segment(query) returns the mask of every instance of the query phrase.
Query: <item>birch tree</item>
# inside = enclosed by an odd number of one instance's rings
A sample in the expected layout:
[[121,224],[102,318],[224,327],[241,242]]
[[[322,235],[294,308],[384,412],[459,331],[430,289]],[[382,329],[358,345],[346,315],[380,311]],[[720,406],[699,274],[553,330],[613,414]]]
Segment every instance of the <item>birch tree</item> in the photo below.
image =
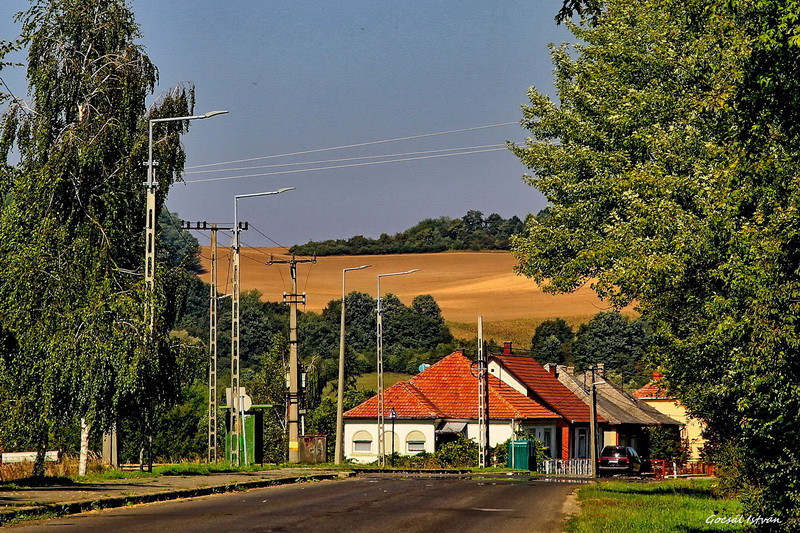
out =
[[[0,193],[3,201],[0,216],[0,329],[11,339],[0,363],[0,389],[5,403],[2,425],[6,442],[46,449],[50,433],[80,420],[96,429],[106,429],[124,413],[133,413],[146,425],[156,407],[175,398],[176,348],[167,335],[170,324],[160,315],[165,303],[165,287],[157,279],[156,331],[151,337],[143,320],[144,284],[141,274],[144,219],[144,180],[147,155],[147,122],[150,118],[191,115],[194,102],[193,86],[177,87],[147,106],[158,80],[158,72],[137,41],[142,36],[125,0],[38,0],[16,18],[23,24],[20,39],[0,46],[0,60],[15,50],[24,50],[28,95],[1,94],[4,107],[0,121]],[[187,131],[188,123],[172,122],[159,126],[154,149],[158,161],[159,207],[185,162],[178,136]],[[10,164],[12,153],[18,153],[18,163]]]

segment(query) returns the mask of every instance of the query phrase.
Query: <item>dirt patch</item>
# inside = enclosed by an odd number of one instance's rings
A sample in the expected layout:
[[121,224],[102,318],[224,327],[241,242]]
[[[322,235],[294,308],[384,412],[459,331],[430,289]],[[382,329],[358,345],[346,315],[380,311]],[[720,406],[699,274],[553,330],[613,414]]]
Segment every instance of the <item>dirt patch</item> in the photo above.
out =
[[565,520],[571,516],[576,515],[580,513],[580,504],[577,498],[577,493],[580,487],[576,487],[573,491],[568,494],[563,504],[562,511],[566,516]]

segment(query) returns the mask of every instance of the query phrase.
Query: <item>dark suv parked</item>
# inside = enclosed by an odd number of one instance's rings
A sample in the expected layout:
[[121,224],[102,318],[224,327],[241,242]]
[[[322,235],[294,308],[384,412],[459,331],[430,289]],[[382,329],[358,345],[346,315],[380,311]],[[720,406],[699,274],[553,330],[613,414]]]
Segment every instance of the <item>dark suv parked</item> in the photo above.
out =
[[640,474],[642,467],[642,460],[633,448],[624,446],[605,446],[602,450],[598,459],[598,471],[599,475],[610,475],[616,473],[621,473],[629,475]]

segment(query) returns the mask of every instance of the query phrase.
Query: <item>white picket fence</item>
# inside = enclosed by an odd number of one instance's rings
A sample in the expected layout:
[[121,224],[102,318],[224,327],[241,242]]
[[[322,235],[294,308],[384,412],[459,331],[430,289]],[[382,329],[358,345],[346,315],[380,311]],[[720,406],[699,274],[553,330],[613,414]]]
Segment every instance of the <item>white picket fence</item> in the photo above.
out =
[[542,465],[544,473],[550,475],[560,475],[582,477],[591,477],[591,459],[570,459],[568,460],[544,460]]

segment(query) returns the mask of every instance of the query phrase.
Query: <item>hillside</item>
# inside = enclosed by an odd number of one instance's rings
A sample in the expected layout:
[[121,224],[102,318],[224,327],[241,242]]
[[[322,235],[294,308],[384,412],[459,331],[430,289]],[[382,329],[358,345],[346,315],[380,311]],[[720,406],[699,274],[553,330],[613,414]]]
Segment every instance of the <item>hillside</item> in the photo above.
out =
[[[475,336],[477,316],[484,316],[486,338],[498,340],[513,340],[519,347],[528,348],[535,325],[548,318],[561,317],[574,325],[588,320],[595,314],[607,308],[586,285],[568,295],[546,295],[529,279],[515,275],[512,269],[516,263],[511,253],[504,251],[466,252],[356,256],[334,256],[318,258],[317,264],[298,264],[298,290],[307,293],[307,310],[320,312],[330,300],[341,298],[342,268],[371,264],[369,269],[348,273],[346,292],[359,291],[376,295],[376,275],[418,268],[422,271],[408,275],[382,278],[381,284],[382,292],[395,294],[407,305],[417,294],[432,294],[456,337]],[[276,258],[285,259],[285,250],[277,248],[249,248],[242,252],[242,290],[258,289],[266,300],[281,301],[283,292],[290,292],[291,282],[287,265],[266,266],[270,254],[275,254]],[[219,247],[219,280],[229,279],[229,248]],[[200,278],[209,282],[209,250],[205,247],[202,251],[204,273]],[[220,292],[231,290],[223,281]]]

